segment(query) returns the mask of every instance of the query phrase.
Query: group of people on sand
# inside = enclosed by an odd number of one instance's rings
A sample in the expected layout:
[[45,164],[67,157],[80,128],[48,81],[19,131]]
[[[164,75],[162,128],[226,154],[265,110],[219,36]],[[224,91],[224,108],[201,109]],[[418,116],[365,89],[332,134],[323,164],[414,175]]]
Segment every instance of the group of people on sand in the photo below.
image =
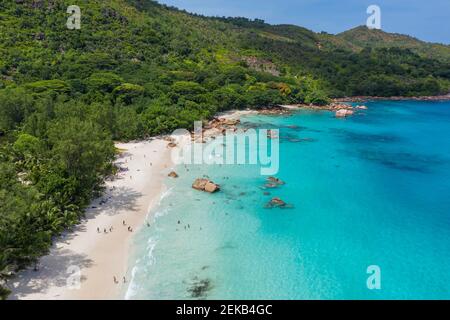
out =
[[[113,229],[112,225],[107,231],[107,228],[105,228],[103,229],[103,233],[107,234],[109,229],[109,233],[112,233]],[[101,231],[99,227],[97,227],[97,232],[100,233],[101,233]]]
[[[109,229],[106,228],[103,228],[103,233],[106,234],[108,233],[108,230],[109,230],[109,234],[110,232],[111,234],[114,229],[112,225]],[[133,228],[130,226],[129,225],[127,229],[129,232],[133,232]],[[100,233],[101,233],[101,230],[98,226],[97,228],[97,232]],[[123,226],[126,226],[126,223],[124,219],[123,222]]]
[[[131,226],[127,226],[129,227],[127,228],[129,232],[133,232],[133,228]],[[123,226],[126,226],[127,225],[125,220],[123,220]]]
[[[129,232],[133,232],[133,229],[130,225],[129,227],[124,219],[122,222],[123,227],[124,226],[128,226],[127,227],[127,229]],[[119,284],[119,282],[116,276],[114,274],[113,279],[113,280],[115,284]],[[123,283],[126,283],[127,281],[125,276],[123,276]],[[150,223],[148,221],[147,223],[147,227],[150,227]],[[101,233],[100,228],[97,228],[98,233]],[[108,233],[106,228],[104,228],[104,233]],[[112,226],[109,230],[111,233],[113,229],[113,227]],[[130,169],[127,167],[125,167],[125,170],[127,171]],[[133,180],[132,175],[129,175],[130,179]],[[153,166],[153,164],[154,163],[150,162],[150,166]],[[126,158],[125,163],[128,163],[128,159],[127,160]],[[132,161],[132,157],[131,156],[129,160]],[[144,158],[146,157],[144,154]]]
[[[115,284],[118,284],[119,282],[116,277],[117,276],[113,276],[113,280]],[[126,278],[124,275],[123,279],[123,283],[126,283]]]

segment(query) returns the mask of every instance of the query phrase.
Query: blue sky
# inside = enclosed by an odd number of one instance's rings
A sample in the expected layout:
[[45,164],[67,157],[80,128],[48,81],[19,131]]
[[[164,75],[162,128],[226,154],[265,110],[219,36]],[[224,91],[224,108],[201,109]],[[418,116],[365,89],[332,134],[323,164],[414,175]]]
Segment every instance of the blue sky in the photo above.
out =
[[250,18],[261,18],[272,24],[296,24],[317,31],[326,31],[330,33],[338,33],[359,25],[365,24],[368,16],[365,11],[369,5],[375,4],[380,6],[382,15],[382,29],[386,31],[412,35],[422,40],[450,44],[450,0],[280,0],[276,1],[272,0],[157,0],[160,2],[193,12],[211,16],[242,16]]

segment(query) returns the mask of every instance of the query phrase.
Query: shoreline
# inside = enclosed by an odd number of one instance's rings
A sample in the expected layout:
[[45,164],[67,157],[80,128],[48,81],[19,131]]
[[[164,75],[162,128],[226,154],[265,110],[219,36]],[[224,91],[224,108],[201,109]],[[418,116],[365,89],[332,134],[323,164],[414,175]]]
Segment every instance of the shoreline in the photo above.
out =
[[[30,267],[20,272],[8,282],[8,287],[11,291],[8,300],[112,300],[124,298],[132,279],[133,266],[128,264],[133,253],[133,237],[141,228],[145,227],[148,215],[159,202],[166,189],[164,181],[169,172],[175,168],[170,156],[172,139],[168,136],[159,136],[144,140],[125,143],[116,143],[116,148],[122,152],[114,162],[120,170],[114,177],[105,179],[105,190],[99,198],[93,200],[85,211],[85,216],[80,223],[56,238],[48,254],[40,258],[37,272]],[[217,114],[216,118],[237,121],[244,115],[257,113],[259,111],[247,109],[248,110],[232,110]],[[77,269],[70,269],[74,267],[79,268],[80,276],[80,288],[71,289],[67,285],[68,279],[76,279]],[[205,137],[217,133],[213,130],[204,130]],[[128,231],[128,226],[132,227],[133,231]],[[119,283],[114,283],[115,276]],[[126,226],[122,225],[125,219]]]
[[[137,142],[117,143],[116,147],[122,151],[114,163],[120,168],[116,176],[105,181],[105,191],[100,198],[94,199],[85,211],[85,216],[79,224],[56,239],[48,255],[41,257],[38,272],[31,267],[21,272],[8,282],[8,288],[12,291],[8,299],[71,300],[106,300],[119,299],[128,286],[131,278],[131,268],[128,264],[134,234],[144,227],[148,213],[157,204],[165,189],[164,180],[172,164],[167,140],[160,138]],[[77,278],[81,280],[79,288],[69,288],[67,282]],[[115,276],[119,283],[114,283]],[[132,231],[127,230],[131,227]]]
[[[450,101],[450,94],[445,95],[433,96],[405,97],[401,96],[387,97],[365,96],[361,96],[338,98],[332,99],[330,103],[325,105],[303,104],[279,105],[269,108],[263,109],[257,113],[264,114],[281,114],[299,110],[328,111],[337,112],[337,117],[345,117],[353,114],[355,109],[367,109],[366,105],[359,105],[353,106],[349,103],[363,103],[373,101],[418,101],[429,102]],[[338,113],[346,110],[351,112],[348,114],[341,116]]]
[[[168,136],[159,136],[143,140],[125,143],[116,143],[116,147],[122,152],[114,162],[121,169],[114,177],[105,179],[105,191],[101,197],[92,201],[80,223],[56,238],[49,254],[40,258],[38,272],[31,267],[20,272],[7,283],[11,293],[8,300],[27,299],[51,300],[56,299],[79,300],[107,300],[124,298],[132,277],[129,263],[133,248],[132,247],[133,235],[146,225],[146,219],[151,211],[159,202],[166,189],[164,181],[170,171],[175,169],[170,157],[172,139]],[[254,114],[271,115],[285,115],[300,109],[335,111],[341,108],[354,108],[340,103],[364,101],[334,100],[331,104],[325,106],[303,105],[282,105],[274,107],[259,109],[231,110],[217,114],[209,123],[219,120],[231,120],[232,124],[221,123],[215,127],[203,129],[204,138],[219,134],[224,127],[234,128],[242,116]],[[72,266],[79,266],[81,273],[81,287],[74,290],[67,287],[67,280],[74,271],[67,269]],[[133,228],[133,233],[127,230],[128,225]],[[119,282],[114,284],[113,276]],[[112,233],[108,230],[113,226]],[[100,227],[100,234],[96,229]],[[124,227],[123,220],[127,221]]]
[[[133,237],[139,229],[146,226],[146,220],[152,208],[157,206],[166,189],[164,181],[174,166],[170,158],[170,139],[166,135],[145,140],[126,143],[117,143],[116,147],[122,151],[115,162],[119,168],[128,168],[128,170],[120,170],[116,176],[105,181],[105,192],[100,198],[93,200],[86,211],[86,217],[78,225],[55,240],[49,254],[40,259],[40,269],[37,273],[30,268],[19,273],[7,283],[12,292],[9,297],[10,300],[25,299],[52,300],[56,299],[79,300],[111,300],[124,298],[132,279],[131,272],[134,266],[129,264],[133,249]],[[242,116],[253,114],[283,115],[304,108],[315,109],[315,106],[295,105],[288,105],[259,110],[233,110],[217,114],[215,118],[238,121]],[[81,288],[74,290],[67,289],[66,282],[70,275],[67,271],[70,266],[79,266],[81,270]],[[221,127],[208,128],[204,133],[214,134],[220,132]],[[97,232],[97,227],[108,228],[114,226],[112,232]],[[331,111],[327,105],[317,109]],[[120,283],[115,284],[113,280],[114,275]],[[127,226],[122,226],[123,219],[127,221]],[[122,280],[122,276],[126,276],[126,284]],[[131,225],[133,232],[126,230]]]
[[336,103],[343,102],[356,102],[377,101],[381,100],[404,101],[410,100],[415,101],[450,101],[450,94],[445,95],[429,96],[417,96],[413,97],[401,96],[383,97],[373,96],[359,96],[349,97],[337,98],[331,100]]

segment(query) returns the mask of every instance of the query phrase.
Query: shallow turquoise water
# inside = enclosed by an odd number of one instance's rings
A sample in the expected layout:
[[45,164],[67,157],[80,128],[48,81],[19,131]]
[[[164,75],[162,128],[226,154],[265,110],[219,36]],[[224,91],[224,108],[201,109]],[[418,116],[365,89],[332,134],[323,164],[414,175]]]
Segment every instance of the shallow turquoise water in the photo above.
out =
[[[170,190],[152,214],[156,215],[149,228],[143,228],[135,238],[135,254],[132,258],[133,278],[125,297],[133,299],[369,299],[450,299],[450,102],[401,102],[382,101],[367,104],[370,108],[344,120],[336,119],[331,112],[300,112],[289,117],[271,116],[249,116],[244,119],[244,126],[257,126],[263,128],[280,128],[281,143],[280,148],[281,159],[279,177],[287,184],[271,191],[268,197],[260,187],[266,183],[257,166],[193,166],[176,168],[181,178],[168,181]],[[191,189],[192,180],[203,175],[222,185],[222,192],[213,195],[205,194]],[[367,268],[377,264],[381,270],[381,290],[367,289]],[[264,209],[264,205],[275,195],[293,205],[295,209]],[[292,142],[295,138],[312,138],[308,141]]]

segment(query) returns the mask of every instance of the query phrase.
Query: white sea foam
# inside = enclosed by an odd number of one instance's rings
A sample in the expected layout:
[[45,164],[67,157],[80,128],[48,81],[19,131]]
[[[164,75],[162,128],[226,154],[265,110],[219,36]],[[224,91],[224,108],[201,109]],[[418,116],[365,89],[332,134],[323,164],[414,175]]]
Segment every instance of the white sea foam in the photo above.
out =
[[174,187],[170,188],[166,190],[161,194],[158,204],[160,206],[162,202],[165,198],[171,194]]
[[138,290],[138,287],[135,281],[135,276],[138,270],[138,266],[140,262],[140,258],[136,261],[136,265],[132,268],[130,283],[125,294],[125,300],[132,300],[133,298],[136,294]]
[[153,253],[154,250],[158,241],[153,238],[149,238],[147,245],[147,256],[145,257],[145,261],[141,261],[141,259],[137,260],[135,265],[132,269],[130,283],[125,294],[125,300],[133,300],[139,290],[139,280],[136,279],[136,275],[140,269],[140,264],[143,263],[145,268],[154,264],[155,260]]
[[155,256],[154,258],[153,252],[156,246],[157,242],[154,238],[149,238],[147,248],[148,251],[147,256],[147,265],[153,265],[155,261]]
[[[139,266],[142,259],[138,259],[135,264],[135,265],[132,269],[130,283],[125,294],[125,300],[132,300],[136,295],[139,289],[139,281],[136,281],[135,276],[140,269]],[[149,208],[147,216],[147,221],[149,217],[156,218],[162,216],[167,213],[167,209],[158,210],[160,209],[162,202],[166,197],[170,195],[173,188],[170,188],[162,193],[158,202],[157,207],[158,209],[152,216],[152,210]],[[156,239],[149,238],[147,245],[147,255],[145,261],[142,261],[146,266],[150,266],[154,263],[154,259],[153,252],[157,243]]]
[[[153,221],[158,217],[165,215],[167,213],[167,209],[163,209],[161,210],[162,205],[162,201],[172,193],[173,187],[164,191],[161,195],[158,201],[158,203],[155,207],[152,203],[147,211],[147,215],[146,220],[149,221],[149,220]],[[156,212],[155,210],[154,208],[156,208]]]

